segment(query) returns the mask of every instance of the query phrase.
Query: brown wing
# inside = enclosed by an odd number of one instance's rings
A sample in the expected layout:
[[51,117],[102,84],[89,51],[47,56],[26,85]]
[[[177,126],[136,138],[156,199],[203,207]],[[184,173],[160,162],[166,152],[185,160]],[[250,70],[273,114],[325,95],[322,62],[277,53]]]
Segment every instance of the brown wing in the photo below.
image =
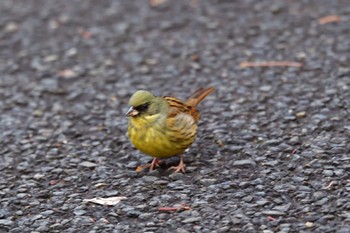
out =
[[199,120],[200,114],[196,107],[205,97],[215,91],[215,88],[211,87],[206,89],[205,88],[201,88],[194,92],[188,99],[185,103],[178,99],[174,97],[167,96],[163,97],[168,103],[170,107],[169,113],[168,117],[175,117],[177,114],[182,113],[186,113],[190,115],[197,121]]
[[191,115],[191,111],[192,107],[187,105],[180,100],[174,97],[166,96],[162,97],[166,100],[170,107],[168,117],[174,117],[179,114],[182,113],[186,113],[190,115]]
[[167,119],[166,118],[167,132],[167,137],[172,144],[173,147],[183,150],[187,148],[192,144],[196,137],[197,127],[196,123],[196,119],[192,115],[193,107],[187,105],[180,100],[176,98],[172,97],[164,97],[170,107]]

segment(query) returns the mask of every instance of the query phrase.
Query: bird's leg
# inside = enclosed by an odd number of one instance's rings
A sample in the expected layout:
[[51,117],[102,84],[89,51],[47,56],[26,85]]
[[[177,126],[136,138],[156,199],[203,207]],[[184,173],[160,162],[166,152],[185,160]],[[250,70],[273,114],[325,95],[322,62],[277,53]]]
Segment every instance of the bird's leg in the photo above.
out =
[[151,162],[149,170],[151,171],[155,169],[155,167],[159,167],[160,166],[160,162],[159,158],[153,158],[152,163]]
[[177,166],[173,166],[168,169],[170,170],[174,170],[175,173],[181,172],[185,173],[185,168],[186,166],[183,160],[183,155],[179,155],[180,159],[180,161],[178,165]]

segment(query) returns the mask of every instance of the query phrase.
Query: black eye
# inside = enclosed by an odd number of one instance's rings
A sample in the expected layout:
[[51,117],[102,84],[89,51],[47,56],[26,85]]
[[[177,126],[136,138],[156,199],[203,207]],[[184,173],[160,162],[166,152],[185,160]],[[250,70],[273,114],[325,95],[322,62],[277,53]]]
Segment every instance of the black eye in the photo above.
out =
[[140,105],[134,108],[137,110],[137,111],[142,112],[146,111],[148,108],[149,104],[147,103]]

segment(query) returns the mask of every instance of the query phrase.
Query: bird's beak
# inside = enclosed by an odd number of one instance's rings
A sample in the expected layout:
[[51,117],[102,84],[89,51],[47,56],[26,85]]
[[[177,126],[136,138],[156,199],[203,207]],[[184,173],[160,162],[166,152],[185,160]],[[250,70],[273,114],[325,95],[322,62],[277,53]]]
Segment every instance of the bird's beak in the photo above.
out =
[[133,116],[137,116],[139,113],[137,110],[132,107],[130,107],[126,114],[127,115],[133,117]]

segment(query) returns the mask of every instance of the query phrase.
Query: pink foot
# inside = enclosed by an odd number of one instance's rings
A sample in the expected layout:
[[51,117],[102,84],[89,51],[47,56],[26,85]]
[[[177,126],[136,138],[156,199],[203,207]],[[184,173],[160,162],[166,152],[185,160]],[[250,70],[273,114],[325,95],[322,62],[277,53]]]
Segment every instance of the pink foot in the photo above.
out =
[[183,155],[178,156],[180,157],[180,161],[178,165],[176,166],[171,167],[167,170],[174,170],[174,173],[176,173],[180,172],[185,173],[185,168],[186,166],[183,160]]

